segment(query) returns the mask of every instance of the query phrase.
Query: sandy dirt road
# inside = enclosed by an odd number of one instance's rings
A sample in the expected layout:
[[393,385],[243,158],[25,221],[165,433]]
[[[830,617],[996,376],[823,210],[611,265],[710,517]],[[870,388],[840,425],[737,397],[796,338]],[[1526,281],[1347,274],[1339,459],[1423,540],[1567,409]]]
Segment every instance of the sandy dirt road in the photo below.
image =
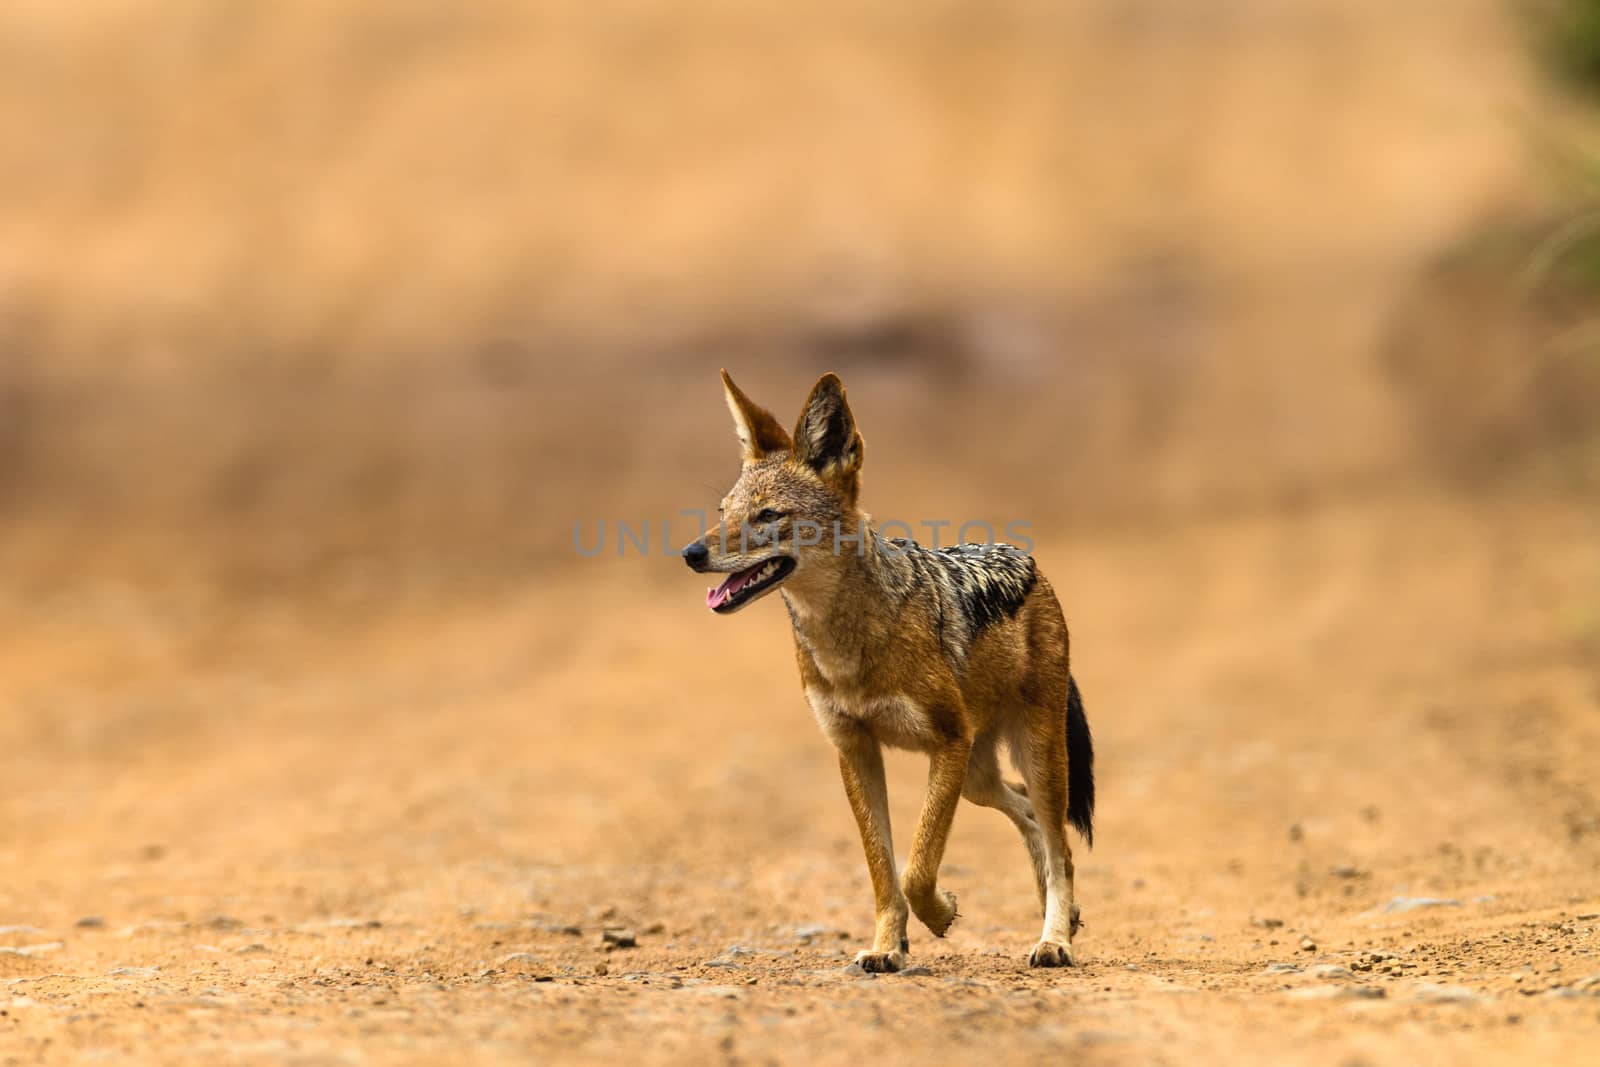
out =
[[[704,612],[696,579],[658,558],[473,581],[416,573],[382,596],[361,585],[240,602],[185,588],[101,584],[10,592],[0,615],[0,828],[0,1063],[807,1062],[1025,1060],[1151,1063],[1590,1063],[1600,1045],[1600,797],[1591,768],[1600,737],[1600,515],[1588,502],[1534,491],[1469,502],[1422,488],[1307,506],[1041,539],[1038,552],[1066,602],[1100,760],[1098,847],[1078,850],[1082,967],[1062,973],[1026,969],[1037,920],[1024,852],[1003,818],[963,804],[944,868],[963,915],[946,941],[912,929],[917,976],[855,978],[843,969],[872,929],[865,870],[829,750],[802,703],[777,603],[724,620]],[[921,758],[895,755],[889,769],[901,854],[920,798]],[[638,946],[606,949],[605,928],[631,929]]]
[[[1492,312],[1523,271],[1440,292],[1402,388],[1384,363],[1419,278],[1486,223],[1542,204],[1545,105],[1516,4],[1247,0],[1208,3],[434,4],[121,0],[0,5],[0,620],[0,1064],[811,1063],[922,1062],[1433,1064],[1600,1063],[1600,507],[1566,489],[1505,489],[1463,497],[1408,479],[1483,427],[1455,410],[1488,392],[1460,353],[1524,374],[1532,345]],[[943,870],[963,914],[946,941],[912,927],[916,975],[864,979],[844,970],[873,927],[865,866],[831,753],[803,704],[780,606],[713,618],[696,577],[660,555],[574,559],[564,524],[713,502],[735,456],[713,374],[720,361],[787,417],[822,370],[844,373],[871,446],[867,503],[886,517],[1038,509],[1038,557],[1064,601],[1100,759],[1097,849],[1078,849],[1081,968],[1029,972],[1038,923],[1026,855],[1003,817],[963,805]],[[888,764],[900,855],[921,801],[922,759],[898,754]]]

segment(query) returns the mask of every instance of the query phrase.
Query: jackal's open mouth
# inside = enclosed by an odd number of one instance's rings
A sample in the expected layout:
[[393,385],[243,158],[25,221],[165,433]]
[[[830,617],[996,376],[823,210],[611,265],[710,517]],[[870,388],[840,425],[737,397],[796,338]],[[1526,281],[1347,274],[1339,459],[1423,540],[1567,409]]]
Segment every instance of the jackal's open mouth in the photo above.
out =
[[733,573],[719,586],[708,590],[706,603],[716,613],[730,613],[735,611],[770,591],[786,579],[796,566],[795,560],[786,556],[776,556],[744,570]]

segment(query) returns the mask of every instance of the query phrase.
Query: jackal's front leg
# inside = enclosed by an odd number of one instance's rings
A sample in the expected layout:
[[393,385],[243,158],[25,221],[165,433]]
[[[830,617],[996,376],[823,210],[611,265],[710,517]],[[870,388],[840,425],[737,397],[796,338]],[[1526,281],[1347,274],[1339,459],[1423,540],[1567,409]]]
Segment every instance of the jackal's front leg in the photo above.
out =
[[875,897],[876,927],[872,950],[858,953],[856,962],[868,972],[896,972],[906,966],[908,949],[906,930],[908,906],[897,879],[892,841],[885,771],[879,742],[864,731],[854,731],[834,739],[839,748],[839,763],[845,790],[859,829]]
[[969,739],[957,735],[933,751],[930,759],[929,788],[917,826],[904,880],[904,891],[912,910],[936,936],[943,937],[957,916],[955,896],[938,888],[937,877],[956,808],[962,793],[972,745]]

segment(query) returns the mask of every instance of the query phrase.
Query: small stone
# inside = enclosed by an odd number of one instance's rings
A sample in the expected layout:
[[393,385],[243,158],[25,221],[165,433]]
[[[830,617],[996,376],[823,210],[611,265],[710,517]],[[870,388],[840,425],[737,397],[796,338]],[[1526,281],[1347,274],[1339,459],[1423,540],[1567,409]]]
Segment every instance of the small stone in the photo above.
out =
[[1386,913],[1401,913],[1415,910],[1439,907],[1460,907],[1460,901],[1452,899],[1421,897],[1395,897],[1381,909]]
[[919,965],[915,965],[903,969],[896,973],[901,977],[912,977],[931,976],[933,973],[931,969],[925,966]]
[[1419,1001],[1431,1003],[1469,1003],[1484,1000],[1482,995],[1464,987],[1425,983],[1412,990],[1412,998]]
[[748,947],[732,943],[723,954],[722,959],[735,959],[748,956],[763,956],[781,958],[791,958],[795,955],[792,950],[761,948],[763,947]]
[[95,929],[104,928],[106,924],[105,919],[99,916],[86,916],[76,921],[75,926],[84,929]]
[[852,962],[841,968],[843,975],[854,978],[865,978],[870,979],[875,977],[874,973],[868,972],[857,963]]
[[178,921],[154,921],[132,925],[122,928],[113,935],[120,938],[130,938],[156,934],[175,934],[187,930],[189,926],[188,922]]
[[1360,868],[1353,865],[1338,865],[1331,868],[1329,872],[1333,877],[1345,879],[1358,879],[1366,876],[1367,872]]
[[1304,952],[1316,952],[1318,947],[1315,941],[1308,936],[1303,936],[1299,943],[1299,949]]
[[1264,973],[1271,974],[1281,974],[1300,973],[1301,969],[1298,965],[1285,962],[1275,962],[1267,965],[1264,970]]
[[1306,987],[1291,991],[1288,995],[1294,999],[1307,1000],[1360,999],[1381,999],[1386,995],[1384,988],[1373,986],[1347,985],[1330,985]]
[[609,972],[608,964],[604,961],[598,961],[594,967],[594,974],[598,976],[607,976]]
[[0,953],[25,957],[30,957],[62,948],[64,943],[58,941],[52,942],[21,946],[0,946]]
[[710,985],[690,986],[686,984],[683,988],[694,994],[727,999],[738,1000],[746,992],[743,987],[720,985]]
[[240,947],[234,950],[238,954],[253,954],[266,953],[270,951],[266,945],[258,942]]
[[1281,928],[1284,924],[1283,920],[1278,918],[1260,917],[1252,917],[1250,921],[1251,925],[1270,930]]
[[632,948],[637,946],[637,939],[635,934],[631,929],[609,928],[602,931],[602,944],[610,945],[616,948]]
[[538,927],[546,932],[560,934],[568,936],[582,936],[582,927],[576,924],[564,923],[542,923]]

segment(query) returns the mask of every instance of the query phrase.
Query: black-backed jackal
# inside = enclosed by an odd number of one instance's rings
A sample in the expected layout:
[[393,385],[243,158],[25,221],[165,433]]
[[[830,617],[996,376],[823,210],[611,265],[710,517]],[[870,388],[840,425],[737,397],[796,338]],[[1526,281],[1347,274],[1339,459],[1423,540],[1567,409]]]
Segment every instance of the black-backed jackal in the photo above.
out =
[[[936,550],[880,535],[857,505],[863,446],[839,378],[828,373],[813,388],[791,437],[771,413],[751,402],[723,371],[722,379],[743,451],[741,475],[721,503],[720,523],[682,551],[693,570],[730,575],[706,596],[711,611],[729,614],[778,589],[789,609],[802,685],[821,728],[836,747],[845,791],[858,824],[875,895],[876,929],[873,946],[856,958],[866,971],[893,972],[907,965],[907,915],[912,912],[937,936],[943,936],[957,916],[955,896],[939,888],[937,875],[959,797],[1003,812],[1021,832],[1033,865],[1044,923],[1030,966],[1070,966],[1078,916],[1066,824],[1069,820],[1092,844],[1093,743],[1070,666],[1068,632],[1057,597],[1029,555],[1008,545],[968,545]],[[896,872],[881,746],[925,751],[930,757],[929,787],[903,876]],[[1003,741],[1027,786],[1018,789],[1001,778],[997,748]]]

